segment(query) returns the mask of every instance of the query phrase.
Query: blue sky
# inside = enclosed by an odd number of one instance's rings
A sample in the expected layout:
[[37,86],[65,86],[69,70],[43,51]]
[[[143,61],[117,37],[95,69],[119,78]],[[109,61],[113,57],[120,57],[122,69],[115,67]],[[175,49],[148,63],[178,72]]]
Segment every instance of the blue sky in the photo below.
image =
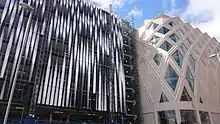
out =
[[158,14],[162,12],[162,13],[166,13],[172,10],[173,9],[177,9],[183,11],[186,9],[188,2],[188,0],[91,0],[93,1],[99,4],[100,4],[106,8],[111,4],[113,5],[114,9],[114,11],[122,17],[124,18],[128,18],[128,16],[133,15],[134,15],[135,19],[135,23],[136,27],[139,27],[144,20],[147,19],[151,19],[155,17]]
[[126,18],[130,15],[133,15],[135,18],[135,27],[137,28],[141,26],[142,22],[146,19],[151,19],[153,18],[160,13],[164,13],[170,16],[178,16],[185,22],[189,23],[194,27],[198,27],[202,32],[206,32],[212,37],[216,37],[220,42],[220,30],[217,28],[220,27],[220,9],[219,4],[220,6],[220,0],[89,0],[99,4],[105,8],[108,8],[109,5],[112,4],[115,12],[119,15],[124,18]]
[[129,14],[127,14],[136,8],[136,12],[137,11],[139,10],[139,14],[138,12],[136,14],[138,15],[134,15],[135,17],[135,21],[136,27],[139,27],[145,19],[150,19],[154,18],[157,14],[161,13],[165,13],[169,12],[172,8],[172,6],[179,9],[183,9],[180,11],[184,11],[186,9],[187,3],[189,1],[185,0],[177,0],[175,1],[175,5],[172,5],[172,2],[168,0],[133,0],[133,1],[125,3],[123,7],[116,8],[116,13],[117,13],[121,16],[125,18],[128,17]]

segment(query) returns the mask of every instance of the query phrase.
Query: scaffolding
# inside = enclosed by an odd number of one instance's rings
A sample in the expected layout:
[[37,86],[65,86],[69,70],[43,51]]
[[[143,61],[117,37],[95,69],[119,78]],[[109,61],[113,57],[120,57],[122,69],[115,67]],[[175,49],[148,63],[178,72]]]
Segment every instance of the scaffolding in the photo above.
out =
[[[126,45],[126,41],[125,41],[124,45],[127,46],[129,46],[130,54],[129,52],[131,59],[131,63],[130,67],[132,71],[132,77],[131,75],[132,81],[132,83],[134,83],[132,88],[133,90],[132,94],[134,95],[133,103],[134,111],[132,115],[128,113],[126,117],[127,123],[138,123],[140,122],[139,109],[139,102],[138,102],[140,98],[139,99],[138,87],[139,87],[137,83],[138,81],[137,63],[136,58],[137,60],[136,45],[136,35],[135,24],[135,20],[133,14],[126,19],[127,20],[122,20],[122,30],[124,39],[123,40],[128,40]],[[131,122],[131,119],[133,119],[133,122]],[[127,88],[129,88],[128,86]],[[128,106],[128,103],[127,104]]]

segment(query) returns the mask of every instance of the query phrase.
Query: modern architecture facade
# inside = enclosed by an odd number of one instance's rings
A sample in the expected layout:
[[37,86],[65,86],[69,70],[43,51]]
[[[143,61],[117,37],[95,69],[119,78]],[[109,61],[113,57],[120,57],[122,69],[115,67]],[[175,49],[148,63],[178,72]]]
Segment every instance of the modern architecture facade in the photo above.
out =
[[211,38],[207,33],[202,33],[198,28],[194,28],[188,24],[182,22],[179,17],[170,17],[164,14],[160,14],[150,21],[145,21],[143,25],[138,30],[137,53],[137,61],[140,94],[141,114],[141,119],[143,124],[218,124],[220,121],[220,76],[219,78],[220,68],[218,59],[208,57],[212,54],[219,52],[219,46],[217,41],[215,38]]
[[0,45],[0,100],[1,120],[3,119],[11,92],[14,92],[9,118],[16,119],[23,115],[29,114],[40,120],[48,120],[47,124],[55,120],[77,123],[87,122],[92,123],[107,123],[110,121],[119,123],[135,123],[137,116],[135,96],[136,96],[135,83],[133,75],[132,54],[130,55],[132,38],[128,34],[134,33],[121,34],[127,31],[122,26],[122,20],[114,14],[90,2],[83,0],[6,0],[1,2]]
[[6,108],[10,103],[10,96],[12,96],[12,100],[8,118],[8,122],[12,122],[18,123],[23,120],[25,116],[29,115],[34,117],[36,123],[86,123],[105,124],[109,123],[116,124],[216,124],[220,123],[220,68],[218,59],[214,57],[210,58],[210,55],[220,52],[218,41],[214,38],[212,38],[206,33],[202,33],[198,28],[194,28],[188,24],[182,22],[180,18],[160,14],[150,21],[144,21],[143,25],[138,29],[134,29],[133,24],[120,18],[110,10],[106,10],[93,3],[86,0],[0,0],[0,124],[6,114]]

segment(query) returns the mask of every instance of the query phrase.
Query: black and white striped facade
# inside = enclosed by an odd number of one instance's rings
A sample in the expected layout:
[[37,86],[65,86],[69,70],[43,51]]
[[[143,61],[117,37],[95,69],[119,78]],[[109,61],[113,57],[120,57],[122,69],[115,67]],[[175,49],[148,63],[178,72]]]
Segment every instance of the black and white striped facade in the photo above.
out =
[[[39,105],[45,105],[77,109],[92,109],[98,111],[108,111],[126,113],[126,95],[123,62],[123,43],[120,28],[120,24],[121,20],[114,14],[110,14],[106,11],[96,6],[81,0],[7,0],[1,17],[0,32],[0,100],[7,100],[9,96],[11,86],[14,81],[16,84],[14,95],[14,100],[19,102],[23,100],[22,97],[15,98],[18,95],[25,95],[25,86],[29,83],[33,83],[37,92],[36,103]],[[25,3],[34,8],[34,11],[29,11],[18,4]]]

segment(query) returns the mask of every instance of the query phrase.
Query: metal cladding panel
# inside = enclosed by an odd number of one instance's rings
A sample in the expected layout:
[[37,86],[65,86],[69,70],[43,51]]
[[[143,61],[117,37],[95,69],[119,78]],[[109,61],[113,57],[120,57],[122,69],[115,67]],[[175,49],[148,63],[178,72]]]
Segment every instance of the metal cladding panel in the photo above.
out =
[[120,19],[100,8],[84,1],[76,0],[69,1],[59,0],[27,0],[26,3],[35,9],[31,12],[26,8],[19,5],[23,0],[7,0],[1,19],[0,30],[0,44],[1,60],[0,78],[5,79],[2,83],[0,98],[2,100],[7,100],[12,82],[15,81],[20,81],[27,84],[31,82],[35,83],[35,88],[34,92],[38,95],[34,96],[36,104],[81,109],[91,109],[101,111],[108,111],[126,113],[125,94],[125,89],[124,72],[122,65],[123,49],[121,32],[120,31]]

